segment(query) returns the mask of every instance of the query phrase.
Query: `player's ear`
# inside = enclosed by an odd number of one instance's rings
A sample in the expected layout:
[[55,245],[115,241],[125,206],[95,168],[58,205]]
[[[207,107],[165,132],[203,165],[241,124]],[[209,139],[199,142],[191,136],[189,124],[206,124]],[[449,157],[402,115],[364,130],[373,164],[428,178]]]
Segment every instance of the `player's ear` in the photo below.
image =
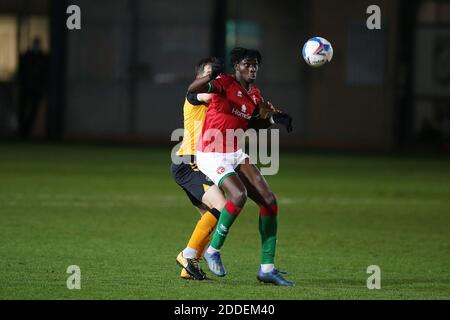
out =
[[235,71],[239,71],[239,64],[238,63],[234,65],[234,69]]

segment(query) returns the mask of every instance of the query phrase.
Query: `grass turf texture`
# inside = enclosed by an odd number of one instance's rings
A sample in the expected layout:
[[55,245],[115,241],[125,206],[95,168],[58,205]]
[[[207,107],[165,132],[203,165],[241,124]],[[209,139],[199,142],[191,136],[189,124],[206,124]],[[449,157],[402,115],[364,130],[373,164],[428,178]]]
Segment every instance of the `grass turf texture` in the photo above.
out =
[[[256,277],[259,261],[258,212],[254,204],[249,201],[231,231],[223,250],[223,259],[229,275],[223,278],[214,277],[202,261],[203,268],[214,280],[200,282],[180,280],[175,258],[186,243],[198,217],[185,195],[172,180],[169,171],[169,150],[148,148],[42,145],[2,143],[0,149],[0,299],[450,299],[450,162],[445,158],[324,154],[282,154],[279,175],[266,177],[279,199],[279,232],[276,263],[298,285],[291,289],[258,284]],[[381,269],[381,290],[367,290],[368,265],[379,265]],[[68,265],[78,265],[81,269],[81,290],[67,290]]]

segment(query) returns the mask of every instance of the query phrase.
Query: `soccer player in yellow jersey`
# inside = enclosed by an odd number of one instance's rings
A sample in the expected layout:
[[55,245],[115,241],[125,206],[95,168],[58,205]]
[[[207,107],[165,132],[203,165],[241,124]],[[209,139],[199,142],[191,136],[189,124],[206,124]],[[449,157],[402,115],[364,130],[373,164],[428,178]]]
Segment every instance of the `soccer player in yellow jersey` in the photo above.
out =
[[[203,280],[206,279],[206,275],[198,264],[198,262],[210,240],[210,236],[219,218],[220,213],[226,201],[225,197],[220,189],[206,176],[198,169],[195,160],[197,144],[200,136],[205,118],[208,105],[211,99],[211,94],[187,94],[185,101],[183,110],[184,118],[184,135],[182,143],[176,154],[178,159],[172,159],[172,163],[171,168],[173,177],[176,182],[186,193],[193,205],[197,208],[201,215],[201,217],[197,224],[185,249],[179,253],[176,259],[177,263],[182,267],[181,277],[187,279]],[[213,64],[216,73],[220,62],[214,58],[206,58],[199,61],[196,67],[196,77],[199,78],[209,75],[213,72]]]

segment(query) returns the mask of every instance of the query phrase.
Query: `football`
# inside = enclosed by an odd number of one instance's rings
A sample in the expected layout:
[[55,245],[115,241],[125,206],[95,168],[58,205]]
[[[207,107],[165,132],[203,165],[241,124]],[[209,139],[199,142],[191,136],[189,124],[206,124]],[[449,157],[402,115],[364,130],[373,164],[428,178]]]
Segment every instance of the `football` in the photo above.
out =
[[333,56],[333,49],[331,43],[327,40],[321,37],[313,37],[306,42],[303,47],[302,53],[303,57],[307,64],[314,67],[318,67],[324,65],[325,63],[330,62]]

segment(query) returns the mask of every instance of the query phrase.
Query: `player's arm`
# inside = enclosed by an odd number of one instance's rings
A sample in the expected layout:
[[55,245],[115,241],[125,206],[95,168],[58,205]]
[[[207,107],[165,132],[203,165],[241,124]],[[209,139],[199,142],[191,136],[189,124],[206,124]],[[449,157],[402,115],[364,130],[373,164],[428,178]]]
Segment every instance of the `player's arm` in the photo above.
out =
[[292,123],[292,117],[286,113],[279,111],[280,112],[275,112],[269,119],[271,124],[279,124],[285,127],[288,133],[289,133],[293,130]]
[[203,93],[214,93],[213,87],[210,76],[206,76],[204,77],[198,78],[193,81],[189,86],[188,89],[188,93],[194,94]]
[[292,127],[292,117],[289,115],[276,108],[269,102],[263,102],[259,104],[255,114],[250,122],[249,126],[255,129],[262,129],[267,128],[274,124],[278,124],[282,125],[286,128],[287,132],[291,132],[293,128]]
[[209,103],[211,100],[211,94],[200,94],[190,93],[188,92],[186,97],[190,104],[191,104],[194,106],[202,106]]
[[197,94],[197,99],[202,102],[206,104],[209,104],[210,103],[212,98],[212,94],[204,93],[201,93]]
[[222,61],[218,60],[212,64],[212,70],[211,74],[203,77],[198,78],[193,81],[188,88],[188,92],[197,94],[202,93],[219,93],[219,91],[214,85],[212,80],[214,79],[222,72],[223,66]]
[[257,108],[256,108],[251,120],[250,119],[249,127],[256,129],[264,129],[269,127],[273,124],[270,122],[270,118],[273,113],[276,110],[270,102],[262,102],[258,104]]

